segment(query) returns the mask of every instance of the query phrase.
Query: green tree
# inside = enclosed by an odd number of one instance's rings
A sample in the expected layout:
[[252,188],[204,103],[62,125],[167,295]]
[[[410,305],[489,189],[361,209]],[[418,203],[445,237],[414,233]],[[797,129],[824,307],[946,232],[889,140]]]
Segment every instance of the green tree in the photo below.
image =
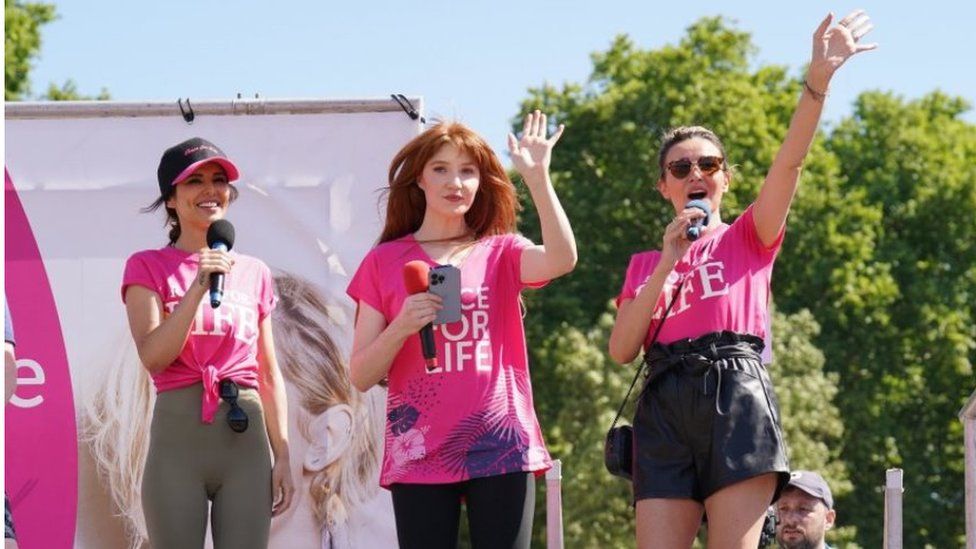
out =
[[49,84],[48,90],[42,99],[53,101],[95,100],[102,101],[112,99],[106,88],[102,88],[101,92],[96,96],[91,96],[80,93],[74,80],[70,79],[63,83],[60,87],[53,83]]
[[[804,309],[790,316],[774,310],[773,319],[773,362],[769,370],[779,399],[783,430],[789,447],[791,468],[818,471],[827,479],[836,498],[842,498],[853,490],[846,464],[842,459],[844,426],[835,399],[839,391],[839,373],[825,372],[825,356],[813,342],[821,330],[809,310]],[[856,529],[850,516],[841,509],[836,527],[829,532],[828,542],[847,548],[852,547]]]
[[[901,466],[905,471],[905,522],[906,546],[960,547],[964,542],[962,432],[956,414],[974,387],[972,366],[976,355],[976,250],[973,246],[976,228],[966,213],[976,207],[976,127],[960,119],[969,106],[963,100],[935,92],[909,103],[886,93],[864,93],[856,102],[854,115],[841,123],[826,142],[842,169],[841,188],[850,195],[858,195],[860,203],[841,206],[869,208],[873,214],[871,246],[852,255],[851,267],[844,272],[826,267],[816,255],[805,258],[810,268],[833,275],[832,288],[820,301],[805,300],[824,327],[820,340],[831,370],[840,372],[846,384],[838,399],[848,431],[844,454],[851,466],[854,489],[847,504],[866,546],[880,546],[883,469]],[[799,278],[789,281],[795,295],[816,295],[810,281]]]
[[[57,18],[54,4],[27,2],[16,0],[5,0],[5,100],[10,101],[28,99],[31,93],[29,76],[33,63],[39,55],[42,43],[41,36],[41,27]],[[39,99],[55,101],[78,100],[107,100],[111,97],[104,87],[96,97],[79,93],[75,81],[68,79],[60,86],[53,83],[49,84],[48,91]]]
[[5,0],[5,101],[24,99],[30,92],[29,73],[33,62],[39,53],[41,45],[40,27],[56,19],[54,4],[24,2],[19,0]]
[[[612,362],[606,352],[612,317],[605,313],[591,329],[583,330],[563,322],[554,325],[552,331],[545,334],[537,332],[532,336],[534,398],[548,447],[553,457],[562,461],[562,495],[565,543],[567,547],[623,547],[633,544],[634,525],[629,483],[608,474],[603,464],[603,445],[606,432],[635,372],[634,367],[623,367]],[[546,490],[542,490],[537,506],[534,546],[544,547]],[[632,404],[622,418],[627,424],[634,413]],[[539,318],[535,311],[529,310],[531,327]]]

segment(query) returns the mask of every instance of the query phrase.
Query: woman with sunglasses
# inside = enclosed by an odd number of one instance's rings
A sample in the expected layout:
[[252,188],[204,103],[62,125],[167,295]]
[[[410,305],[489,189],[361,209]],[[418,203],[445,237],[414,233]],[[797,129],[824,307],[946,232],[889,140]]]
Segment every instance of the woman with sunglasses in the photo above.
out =
[[[362,392],[386,379],[388,383],[386,431],[380,485],[391,490],[399,547],[436,549],[457,547],[461,504],[465,500],[473,547],[529,548],[534,510],[535,477],[552,466],[533,407],[520,296],[525,287],[537,287],[574,269],[577,255],[572,230],[551,184],[548,171],[551,152],[563,129],[548,138],[546,116],[537,111],[527,116],[521,141],[509,135],[509,150],[535,204],[541,224],[543,245],[537,245],[515,233],[517,204],[516,190],[494,152],[480,136],[459,123],[439,123],[407,143],[391,162],[386,223],[378,245],[367,254],[346,291],[358,304],[350,369],[352,383]],[[399,276],[407,264],[418,261],[429,266],[452,264],[460,270],[461,320],[435,326],[436,367],[428,370],[416,333],[434,320],[443,300],[430,292],[410,294]]]
[[[141,362],[151,375],[157,391],[142,487],[142,499],[150,545],[157,549],[203,547],[210,501],[214,548],[266,548],[271,518],[290,506],[294,489],[289,467],[285,388],[276,360],[269,314],[275,306],[271,273],[262,261],[237,253],[209,249],[206,236],[213,223],[222,219],[238,192],[230,183],[240,176],[237,168],[214,143],[195,137],[165,150],[158,168],[159,197],[146,211],[165,207],[170,230],[168,246],[134,253],[126,263],[122,287],[130,328]],[[215,309],[206,298],[212,273],[225,274],[223,299]]]
[[[704,515],[708,518],[708,547],[757,547],[765,511],[788,480],[789,471],[776,400],[760,357],[767,333],[771,270],[784,236],[785,223],[804,159],[813,139],[832,75],[849,57],[877,46],[857,43],[872,27],[864,11],[855,11],[831,27],[832,15],[828,15],[813,34],[813,53],[800,98],[786,136],[754,203],[730,225],[722,222],[721,204],[733,176],[721,141],[712,131],[701,127],[678,127],[666,133],[657,158],[661,174],[656,188],[678,213],[665,229],[662,249],[633,255],[618,300],[618,312],[609,343],[612,359],[629,364],[643,348],[648,374],[634,417],[633,484],[639,547],[691,547]],[[688,231],[694,224],[705,224],[698,239]],[[691,200],[706,202],[704,207],[687,207]]]

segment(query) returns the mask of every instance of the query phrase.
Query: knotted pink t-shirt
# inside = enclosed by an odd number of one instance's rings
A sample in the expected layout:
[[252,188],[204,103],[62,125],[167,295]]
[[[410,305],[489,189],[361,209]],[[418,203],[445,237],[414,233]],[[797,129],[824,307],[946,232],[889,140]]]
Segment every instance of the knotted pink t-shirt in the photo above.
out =
[[[270,269],[258,259],[232,252],[234,263],[230,273],[226,273],[222,303],[217,309],[212,308],[206,296],[202,299],[190,328],[188,338],[176,360],[161,372],[152,376],[157,392],[182,388],[198,383],[203,383],[202,421],[212,423],[219,405],[218,385],[220,380],[230,379],[245,387],[258,388],[257,343],[260,323],[273,309],[276,303]],[[142,286],[160,295],[166,316],[174,310],[191,284],[195,284],[198,270],[198,255],[169,246],[156,250],[146,250],[135,253],[126,262],[121,291],[123,302],[128,287],[132,285]]]
[[[645,350],[680,280],[684,282],[659,336],[659,343],[669,343],[686,338],[693,339],[712,332],[729,331],[757,336],[766,340],[765,361],[769,359],[769,315],[770,281],[775,258],[782,243],[785,231],[780,234],[771,246],[765,246],[758,237],[751,206],[730,225],[723,224],[710,230],[699,240],[692,243],[689,249],[668,276],[655,308],[645,341]],[[633,299],[649,279],[661,257],[660,251],[646,251],[632,256],[617,304],[626,299]]]
[[[482,238],[461,264],[462,320],[434,327],[439,368],[427,372],[418,336],[409,337],[395,357],[389,372],[385,448],[380,482],[385,488],[395,483],[447,483],[514,472],[542,472],[552,466],[534,410],[520,302],[522,250],[533,243],[520,236],[511,234]],[[396,317],[408,295],[402,277],[404,264],[415,259],[436,265],[411,235],[400,239],[378,245],[366,255],[347,290],[350,297],[381,312],[389,324]]]

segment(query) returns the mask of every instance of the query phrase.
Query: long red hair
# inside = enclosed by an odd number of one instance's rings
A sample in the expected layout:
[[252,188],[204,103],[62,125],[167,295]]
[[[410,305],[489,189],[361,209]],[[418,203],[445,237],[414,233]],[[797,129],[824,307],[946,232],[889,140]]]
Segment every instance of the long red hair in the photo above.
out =
[[510,233],[516,230],[516,213],[519,207],[514,186],[496,155],[482,138],[469,128],[457,122],[442,122],[428,129],[413,139],[396,154],[390,165],[386,222],[378,242],[382,243],[397,239],[417,231],[423,222],[426,209],[426,199],[418,181],[427,162],[446,144],[451,144],[474,159],[478,167],[480,177],[478,190],[471,208],[465,215],[466,224],[473,232],[476,239],[486,236]]

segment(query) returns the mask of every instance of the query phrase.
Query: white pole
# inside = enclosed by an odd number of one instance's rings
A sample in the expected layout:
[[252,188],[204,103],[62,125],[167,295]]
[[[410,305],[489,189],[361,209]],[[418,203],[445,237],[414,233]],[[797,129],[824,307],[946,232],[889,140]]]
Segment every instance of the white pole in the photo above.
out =
[[966,549],[976,549],[976,418],[964,418],[964,422],[965,460],[965,501]]
[[888,469],[886,473],[885,502],[884,535],[883,548],[888,549],[902,549],[903,543],[902,506],[903,482],[903,471],[899,469]]
[[561,460],[553,460],[553,466],[546,474],[547,495],[546,498],[547,510],[546,514],[547,526],[547,549],[563,549],[563,528],[561,494]]
[[964,482],[966,541],[966,549],[976,549],[976,391],[971,396],[966,406],[961,410],[959,415],[964,427],[964,455],[965,471]]

